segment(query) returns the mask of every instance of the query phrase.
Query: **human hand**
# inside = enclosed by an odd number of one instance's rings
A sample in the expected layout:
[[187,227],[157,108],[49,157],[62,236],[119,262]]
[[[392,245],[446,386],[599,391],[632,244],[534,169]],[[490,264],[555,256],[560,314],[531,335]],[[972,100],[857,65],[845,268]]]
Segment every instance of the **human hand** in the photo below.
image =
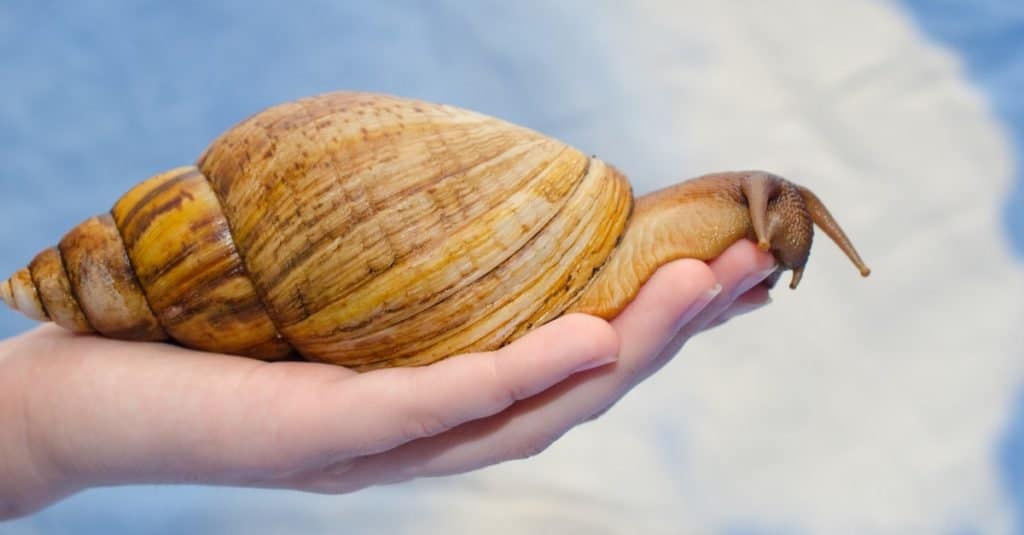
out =
[[161,344],[130,343],[77,335],[47,325],[0,343],[0,519],[25,514],[87,487],[140,483],[188,483],[289,488],[336,493],[420,477],[453,474],[538,453],[571,428],[600,414],[638,383],[664,365],[693,334],[767,302],[767,290],[758,284],[774,265],[774,259],[742,240],[709,264],[690,259],[663,265],[623,313],[610,322],[578,314],[561,317],[499,350],[458,356],[425,367],[376,370],[362,375],[334,365],[300,362],[265,363],[234,356],[204,353]]

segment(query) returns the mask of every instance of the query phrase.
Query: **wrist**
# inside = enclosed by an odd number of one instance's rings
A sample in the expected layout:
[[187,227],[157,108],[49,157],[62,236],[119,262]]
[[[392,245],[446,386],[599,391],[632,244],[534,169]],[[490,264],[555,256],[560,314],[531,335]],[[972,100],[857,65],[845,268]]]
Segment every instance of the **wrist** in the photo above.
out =
[[32,401],[46,395],[45,378],[38,377],[34,360],[46,354],[30,349],[24,340],[32,334],[24,334],[11,339],[0,341],[0,520],[25,515],[74,492],[69,478],[50,455],[52,450],[46,442],[46,435],[38,430],[38,404]]

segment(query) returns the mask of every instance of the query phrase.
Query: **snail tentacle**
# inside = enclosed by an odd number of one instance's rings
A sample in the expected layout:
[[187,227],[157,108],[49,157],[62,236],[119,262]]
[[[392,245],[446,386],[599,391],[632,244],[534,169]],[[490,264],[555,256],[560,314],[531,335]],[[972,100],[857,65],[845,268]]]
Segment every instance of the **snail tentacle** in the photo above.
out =
[[765,252],[771,248],[767,225],[769,201],[774,199],[780,188],[779,180],[774,176],[762,173],[755,173],[742,182],[741,189],[746,198],[751,222],[759,248]]
[[871,270],[864,262],[848,237],[829,211],[817,196],[807,188],[802,186],[796,186],[806,202],[811,219],[840,248],[857,268],[862,276],[866,277],[870,275]]

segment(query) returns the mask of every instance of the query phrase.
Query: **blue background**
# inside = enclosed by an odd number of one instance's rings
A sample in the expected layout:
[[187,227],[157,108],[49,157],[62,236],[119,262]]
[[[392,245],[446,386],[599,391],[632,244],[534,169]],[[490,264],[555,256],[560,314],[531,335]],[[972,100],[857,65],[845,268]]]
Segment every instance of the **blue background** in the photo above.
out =
[[[1018,257],[1024,257],[1024,144],[1024,36],[1024,3],[998,0],[986,0],[975,2],[931,2],[924,0],[907,0],[906,4],[928,35],[953,48],[965,61],[971,79],[984,91],[998,115],[1012,135],[1017,167],[1013,189],[1006,194],[1003,218],[1008,241]],[[998,453],[1005,484],[1015,504],[1018,526],[1024,526],[1024,395],[1022,395]]]
[[[400,94],[459,105],[521,123],[563,139],[640,174],[666,175],[641,154],[592,135],[581,118],[604,113],[606,125],[615,125],[617,115],[627,115],[633,99],[601,56],[600,36],[587,35],[576,12],[587,12],[587,3],[505,2],[298,2],[287,5],[268,2],[45,2],[13,1],[0,4],[0,208],[0,272],[11,272],[84,218],[104,210],[134,182],[156,172],[191,162],[216,135],[246,116],[269,105],[305,95],[344,88]],[[332,528],[302,513],[303,503],[315,502],[329,508],[336,498],[260,490],[226,496],[224,489],[143,487],[84,494],[26,519],[0,527],[0,533],[165,532],[170,533],[252,528],[272,532],[298,526],[313,530]],[[1002,242],[1019,257],[1024,256],[1024,44],[1024,3],[1014,0],[959,2],[908,0],[895,5],[936,45],[946,48],[963,62],[968,82],[982,92],[1013,146],[1015,173],[1001,205]],[[1024,396],[996,447],[1001,482],[1011,501],[1019,525],[1024,525]],[[368,531],[403,520],[388,517],[387,508],[356,496],[345,502],[356,525]],[[262,515],[247,504],[254,497],[296,505],[292,513]],[[0,337],[27,330],[31,323],[5,312],[0,315]],[[174,502],[176,515],[161,514],[167,502]],[[217,515],[203,506],[216,498]],[[122,514],[127,506],[138,514]]]
[[[1024,3],[994,0],[965,3],[913,0],[905,2],[923,29],[931,36],[956,50],[966,63],[970,77],[986,94],[999,117],[1011,134],[1016,158],[1015,182],[1005,199],[1003,219],[1008,241],[1018,257],[1024,257],[1024,96]],[[998,453],[1005,484],[1015,504],[1018,526],[1024,526],[1024,395],[1022,394]]]

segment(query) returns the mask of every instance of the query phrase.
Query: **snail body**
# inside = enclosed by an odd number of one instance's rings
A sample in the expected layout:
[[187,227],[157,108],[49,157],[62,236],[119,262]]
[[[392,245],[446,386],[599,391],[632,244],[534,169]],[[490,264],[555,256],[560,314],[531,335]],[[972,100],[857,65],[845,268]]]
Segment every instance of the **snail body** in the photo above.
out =
[[293,354],[363,370],[381,367],[426,364],[450,355],[496,348],[563,313],[582,312],[612,319],[662,263],[686,257],[710,260],[738,239],[754,239],[799,281],[817,223],[866,275],[869,271],[830,214],[810,191],[769,173],[750,171],[706,175],[636,199],[625,176],[609,164],[534,131],[460,108],[374,94],[330,93],[272,107],[241,122],[217,138],[195,164],[152,176],[125,193],[109,213],[88,219],[0,285],[0,299],[33,319],[52,321],[70,330],[129,340],[172,341],[191,348],[276,360]]

